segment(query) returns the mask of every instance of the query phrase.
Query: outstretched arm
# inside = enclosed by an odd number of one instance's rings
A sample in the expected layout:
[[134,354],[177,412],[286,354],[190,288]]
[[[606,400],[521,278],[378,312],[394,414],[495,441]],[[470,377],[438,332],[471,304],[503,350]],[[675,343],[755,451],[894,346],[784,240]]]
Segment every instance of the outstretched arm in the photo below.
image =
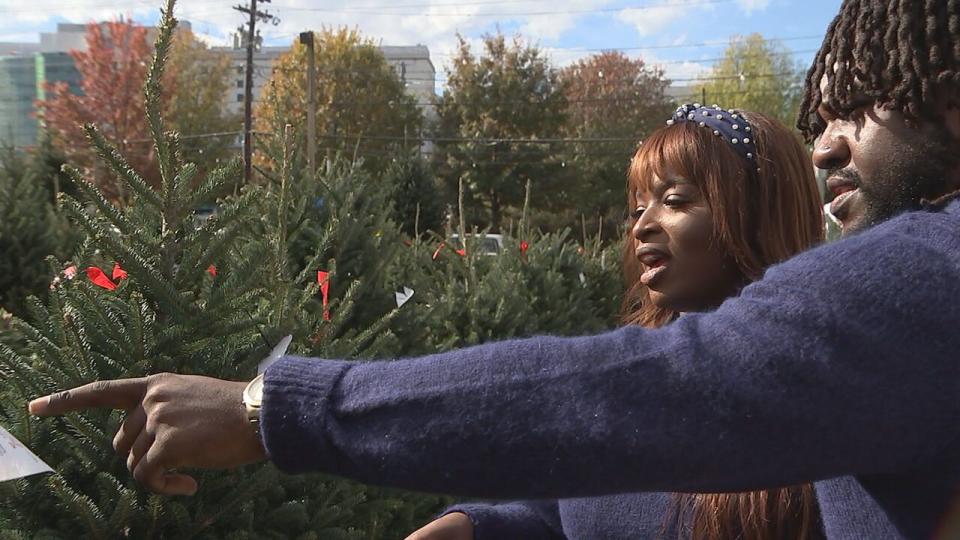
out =
[[[375,484],[488,498],[519,499],[564,498],[636,491],[748,491],[842,475],[896,472],[943,451],[938,442],[956,436],[960,421],[959,304],[955,290],[960,282],[960,240],[955,217],[920,212],[906,215],[857,236],[806,253],[769,270],[766,276],[712,313],[686,315],[667,327],[651,330],[632,327],[588,338],[537,338],[501,342],[418,359],[360,363],[286,357],[267,370],[261,433],[269,457],[286,472],[324,471]],[[234,467],[264,458],[264,449],[248,424],[239,398],[245,383],[164,374],[140,379],[105,381],[32,401],[30,411],[43,416],[99,406],[124,409],[129,413],[115,441],[138,480],[161,493],[193,493],[194,481],[169,469]]]
[[787,485],[841,475],[896,471],[941,449],[930,443],[957,429],[960,381],[955,352],[960,347],[955,326],[960,317],[957,302],[940,302],[941,291],[954,290],[959,277],[956,265],[912,233],[876,229],[846,241],[824,246],[771,269],[766,276],[712,313],[686,315],[668,327],[652,330],[631,327],[587,338],[535,338],[490,344],[423,358],[386,362],[352,363],[287,357],[268,370],[262,421],[268,455],[288,472],[320,470],[376,484],[489,498],[561,498],[635,491],[742,491]]

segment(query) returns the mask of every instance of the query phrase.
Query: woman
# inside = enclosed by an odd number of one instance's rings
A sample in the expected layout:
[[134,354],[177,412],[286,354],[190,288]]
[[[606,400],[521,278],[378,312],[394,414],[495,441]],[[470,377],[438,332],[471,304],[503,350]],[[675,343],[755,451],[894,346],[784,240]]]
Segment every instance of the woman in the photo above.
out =
[[[712,310],[762,274],[766,268],[820,242],[823,230],[821,209],[810,159],[796,137],[776,121],[757,113],[737,113],[696,105],[680,107],[668,126],[655,131],[639,148],[630,166],[627,196],[633,222],[632,240],[626,243],[624,256],[627,290],[623,306],[622,323],[659,328],[683,312]],[[633,494],[555,501],[521,502],[497,505],[467,504],[449,508],[444,516],[412,534],[410,540],[463,540],[495,538],[667,538],[769,540],[819,538],[821,533],[811,485],[735,494]]]

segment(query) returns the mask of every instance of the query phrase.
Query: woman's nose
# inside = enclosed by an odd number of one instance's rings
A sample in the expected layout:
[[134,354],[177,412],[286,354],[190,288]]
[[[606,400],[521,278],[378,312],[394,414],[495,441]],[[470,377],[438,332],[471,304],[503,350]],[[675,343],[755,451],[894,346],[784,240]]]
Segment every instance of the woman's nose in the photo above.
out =
[[632,232],[635,239],[645,243],[648,239],[653,235],[662,230],[658,218],[656,207],[650,207],[643,212],[634,224]]

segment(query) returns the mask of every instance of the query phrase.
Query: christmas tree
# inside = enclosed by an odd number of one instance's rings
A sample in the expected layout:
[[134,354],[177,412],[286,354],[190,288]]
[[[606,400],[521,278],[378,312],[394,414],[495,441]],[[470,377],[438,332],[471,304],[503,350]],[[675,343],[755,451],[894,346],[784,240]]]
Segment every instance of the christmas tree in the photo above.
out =
[[0,251],[3,255],[0,259],[0,308],[18,314],[24,314],[24,299],[29,295],[42,295],[49,284],[46,256],[65,253],[71,242],[71,235],[65,219],[54,208],[51,188],[55,189],[59,175],[47,169],[48,159],[52,159],[48,144],[43,144],[34,156],[28,157],[11,148],[0,148]]
[[[117,208],[75,168],[65,168],[81,197],[61,196],[60,204],[86,236],[71,260],[79,270],[72,279],[60,275],[45,302],[32,298],[26,302],[27,319],[12,323],[27,341],[19,350],[0,344],[0,374],[9,383],[0,399],[0,423],[39,454],[57,472],[47,477],[32,477],[0,485],[0,537],[169,538],[217,537],[244,538],[398,538],[439,508],[440,500],[368,487],[326,477],[285,477],[269,465],[200,474],[201,490],[194,498],[168,498],[147,494],[135,485],[122,459],[113,453],[110,442],[122,419],[120,412],[94,411],[43,421],[28,417],[23,406],[29,398],[91,381],[171,371],[242,380],[255,376],[257,363],[281,335],[294,334],[293,353],[340,358],[386,356],[394,339],[388,327],[399,312],[396,307],[356,309],[372,279],[351,279],[343,267],[362,267],[356,252],[366,251],[357,241],[369,219],[356,219],[355,185],[343,191],[328,177],[326,214],[313,212],[316,201],[285,165],[276,179],[258,186],[244,186],[233,196],[241,171],[237,161],[198,180],[198,166],[183,161],[177,134],[166,131],[159,110],[164,65],[175,24],[172,0],[166,5],[145,90],[148,124],[159,166],[160,187],[153,190],[92,124],[83,129],[102,167],[118,177],[131,195],[129,206]],[[314,248],[310,257],[293,256],[306,235]],[[201,220],[193,210],[214,203],[217,215]],[[342,174],[344,169],[330,166],[329,175]],[[66,263],[54,259],[57,274]],[[353,324],[362,315],[369,323]]]
[[[504,251],[492,257],[478,250],[481,234],[469,231],[463,219],[454,227],[467,242],[460,248],[445,234],[404,236],[392,203],[393,191],[357,163],[329,160],[316,171],[307,171],[288,131],[273,134],[264,146],[277,169],[264,172],[261,184],[240,186],[240,162],[209,172],[183,160],[177,135],[167,131],[160,113],[161,81],[174,27],[173,0],[167,2],[145,88],[148,124],[159,169],[160,186],[152,188],[92,124],[83,129],[101,168],[120,180],[130,204],[118,208],[75,168],[64,167],[71,186],[60,186],[59,206],[84,237],[68,260],[54,257],[41,286],[49,295],[23,301],[26,317],[7,322],[22,339],[14,346],[0,345],[0,423],[56,469],[54,474],[0,484],[0,538],[401,538],[427,521],[448,500],[367,486],[321,475],[284,476],[268,465],[199,474],[200,490],[193,498],[166,498],[148,494],[138,487],[110,444],[124,414],[101,410],[42,421],[28,416],[24,406],[30,398],[92,381],[172,371],[248,381],[271,346],[287,333],[295,336],[290,352],[314,357],[379,359],[427,353],[490,340],[543,333],[574,334],[612,326],[620,287],[618,245],[602,247],[597,239],[578,246],[567,233],[540,235],[521,222],[516,235],[504,235]],[[209,218],[197,213],[200,208],[216,208]]]

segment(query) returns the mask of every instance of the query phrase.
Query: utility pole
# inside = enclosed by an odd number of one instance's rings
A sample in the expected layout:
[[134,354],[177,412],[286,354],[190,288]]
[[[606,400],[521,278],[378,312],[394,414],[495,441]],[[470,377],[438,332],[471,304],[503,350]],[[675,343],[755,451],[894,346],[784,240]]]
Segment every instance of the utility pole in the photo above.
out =
[[[252,175],[252,106],[253,84],[253,55],[257,39],[255,28],[257,20],[265,22],[272,21],[276,24],[278,20],[268,13],[257,10],[257,0],[250,0],[250,7],[238,5],[233,8],[237,11],[248,14],[249,18],[246,39],[246,65],[244,109],[244,183],[250,183]],[[259,0],[268,3],[272,0]]]
[[[400,67],[400,75],[401,83],[403,87],[405,92],[407,87],[406,76],[406,62],[401,60]],[[408,148],[408,124],[405,119],[403,130],[403,142],[402,151],[406,152]]]
[[300,33],[299,42],[307,47],[307,103],[308,107],[307,118],[307,152],[309,176],[313,180],[316,172],[316,70],[314,48],[314,33],[310,31]]

